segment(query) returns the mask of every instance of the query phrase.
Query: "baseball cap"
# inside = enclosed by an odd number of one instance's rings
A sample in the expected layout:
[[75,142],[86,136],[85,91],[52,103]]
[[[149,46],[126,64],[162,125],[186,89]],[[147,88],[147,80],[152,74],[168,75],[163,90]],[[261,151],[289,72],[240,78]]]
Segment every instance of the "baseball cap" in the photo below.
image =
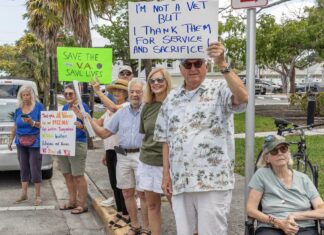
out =
[[126,71],[130,71],[132,74],[133,72],[131,67],[127,65],[123,65],[121,68],[120,66],[119,73],[126,70]]
[[269,135],[265,137],[264,143],[262,147],[263,149],[263,153],[267,153],[271,151],[276,148],[279,144],[284,144],[289,145],[288,141],[287,143],[284,137],[277,135]]

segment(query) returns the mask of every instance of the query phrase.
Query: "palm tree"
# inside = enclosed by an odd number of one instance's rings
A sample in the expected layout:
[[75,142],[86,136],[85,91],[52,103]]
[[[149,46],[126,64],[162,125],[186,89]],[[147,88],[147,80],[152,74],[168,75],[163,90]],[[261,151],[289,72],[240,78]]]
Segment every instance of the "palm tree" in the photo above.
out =
[[[23,16],[28,19],[27,24],[30,31],[34,33],[39,40],[45,45],[45,58],[44,62],[47,66],[47,61],[49,61],[49,65],[47,68],[47,72],[45,73],[43,78],[45,82],[44,90],[50,90],[50,94],[52,100],[51,104],[54,105],[56,99],[54,99],[54,86],[52,77],[52,58],[56,56],[56,41],[57,35],[59,31],[63,25],[63,23],[58,13],[58,5],[54,3],[46,3],[41,0],[30,0],[26,2],[27,13]],[[47,97],[48,96],[44,95],[44,105],[47,106]]]
[[[114,3],[114,0],[47,0],[44,2],[58,4],[59,8],[59,12],[61,13],[63,21],[65,27],[73,32],[76,42],[82,46],[80,47],[91,47],[92,45],[91,35],[90,28],[90,23],[91,15],[98,16],[104,13],[106,8]],[[88,88],[87,83],[84,83],[83,88],[83,93],[86,94],[88,93]],[[93,110],[94,102],[92,92],[90,105],[90,109]],[[84,96],[84,100],[87,104],[89,99],[88,94]]]

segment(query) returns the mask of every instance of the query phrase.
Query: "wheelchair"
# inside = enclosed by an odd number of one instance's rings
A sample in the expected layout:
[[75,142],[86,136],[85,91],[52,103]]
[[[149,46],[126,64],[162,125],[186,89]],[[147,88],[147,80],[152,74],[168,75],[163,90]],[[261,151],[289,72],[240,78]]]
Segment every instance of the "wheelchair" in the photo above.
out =
[[[248,217],[247,218],[245,222],[245,235],[255,235],[256,221],[254,218]],[[313,174],[311,178],[313,182],[317,189],[318,177],[318,167],[315,165],[313,168],[312,174]],[[316,220],[316,226],[320,235],[324,235],[324,220]],[[260,202],[259,209],[261,211],[262,211],[261,204]],[[255,172],[257,169],[257,167],[255,163]]]

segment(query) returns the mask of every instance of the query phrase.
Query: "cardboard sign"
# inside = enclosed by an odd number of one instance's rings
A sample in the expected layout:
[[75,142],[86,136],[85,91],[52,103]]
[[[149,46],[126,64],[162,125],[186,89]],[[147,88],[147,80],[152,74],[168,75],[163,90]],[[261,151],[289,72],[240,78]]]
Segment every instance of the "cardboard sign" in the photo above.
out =
[[41,111],[41,120],[40,137],[41,141],[40,146],[40,153],[43,154],[56,155],[71,156],[75,156],[76,130],[76,126],[73,124],[76,120],[76,116],[73,111]]
[[129,20],[130,54],[132,59],[170,59],[193,58],[205,58],[208,45],[212,42],[218,40],[218,0],[206,0],[199,1],[178,0],[178,1],[128,2],[129,16]]
[[57,53],[58,75],[59,81],[71,81],[76,80],[80,82],[88,82],[92,79],[98,77],[101,84],[110,84],[112,80],[112,48],[81,48],[57,47]]

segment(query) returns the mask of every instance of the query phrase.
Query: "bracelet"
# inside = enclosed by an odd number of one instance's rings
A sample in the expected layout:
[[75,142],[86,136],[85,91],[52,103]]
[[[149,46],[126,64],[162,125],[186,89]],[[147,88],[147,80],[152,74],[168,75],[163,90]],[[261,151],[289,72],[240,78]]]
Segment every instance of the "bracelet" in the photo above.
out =
[[272,225],[273,226],[274,226],[275,218],[273,216],[269,215],[268,218],[268,223]]

